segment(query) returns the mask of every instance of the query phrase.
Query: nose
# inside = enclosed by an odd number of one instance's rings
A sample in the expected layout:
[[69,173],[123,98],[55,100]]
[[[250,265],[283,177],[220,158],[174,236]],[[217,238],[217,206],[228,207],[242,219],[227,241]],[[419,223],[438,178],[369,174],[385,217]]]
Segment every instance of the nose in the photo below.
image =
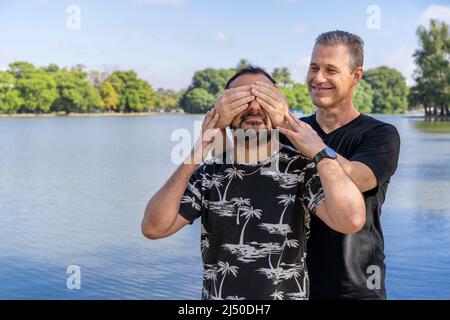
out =
[[261,107],[259,103],[255,99],[251,101],[249,105],[248,110],[252,112],[257,112],[261,111]]
[[326,78],[324,77],[322,72],[319,70],[316,74],[315,78],[314,80],[316,84],[322,84],[326,82]]

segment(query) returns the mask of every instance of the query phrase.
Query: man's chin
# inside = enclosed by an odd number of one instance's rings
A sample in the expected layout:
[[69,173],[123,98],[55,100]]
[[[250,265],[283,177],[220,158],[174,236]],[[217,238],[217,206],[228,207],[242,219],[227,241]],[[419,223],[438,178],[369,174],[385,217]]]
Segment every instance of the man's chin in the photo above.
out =
[[325,108],[330,107],[334,105],[334,100],[332,99],[312,99],[313,104],[318,107],[321,108]]

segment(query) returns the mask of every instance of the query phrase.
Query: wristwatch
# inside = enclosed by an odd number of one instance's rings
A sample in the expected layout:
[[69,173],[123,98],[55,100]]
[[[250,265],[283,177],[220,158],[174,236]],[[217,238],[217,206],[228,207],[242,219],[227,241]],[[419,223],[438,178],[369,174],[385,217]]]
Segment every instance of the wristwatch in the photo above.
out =
[[337,156],[336,152],[332,149],[328,147],[327,147],[321,151],[314,156],[313,158],[313,162],[317,165],[322,159],[327,158],[332,159],[336,159],[337,157]]

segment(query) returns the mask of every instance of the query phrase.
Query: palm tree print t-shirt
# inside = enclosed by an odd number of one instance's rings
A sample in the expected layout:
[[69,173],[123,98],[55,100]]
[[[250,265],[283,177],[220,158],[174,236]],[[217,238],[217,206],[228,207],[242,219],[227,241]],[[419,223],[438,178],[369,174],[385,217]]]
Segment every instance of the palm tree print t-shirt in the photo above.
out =
[[203,162],[191,176],[180,205],[180,214],[192,223],[196,219],[201,217],[201,248],[204,267],[202,299],[307,299],[309,294],[309,283],[305,260],[306,256],[306,242],[309,231],[310,214],[314,214],[324,197],[322,187],[314,163],[289,146],[283,146],[280,151],[262,163],[251,165],[216,163],[214,159]]

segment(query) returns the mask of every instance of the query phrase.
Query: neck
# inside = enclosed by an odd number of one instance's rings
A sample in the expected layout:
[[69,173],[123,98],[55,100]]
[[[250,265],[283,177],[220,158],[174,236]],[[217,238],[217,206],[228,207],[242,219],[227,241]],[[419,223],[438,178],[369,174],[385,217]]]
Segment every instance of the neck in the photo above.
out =
[[324,108],[318,107],[316,115],[316,119],[319,125],[324,132],[328,133],[346,124],[356,118],[360,114],[353,105],[351,97],[349,101],[342,101],[335,105],[331,107]]

